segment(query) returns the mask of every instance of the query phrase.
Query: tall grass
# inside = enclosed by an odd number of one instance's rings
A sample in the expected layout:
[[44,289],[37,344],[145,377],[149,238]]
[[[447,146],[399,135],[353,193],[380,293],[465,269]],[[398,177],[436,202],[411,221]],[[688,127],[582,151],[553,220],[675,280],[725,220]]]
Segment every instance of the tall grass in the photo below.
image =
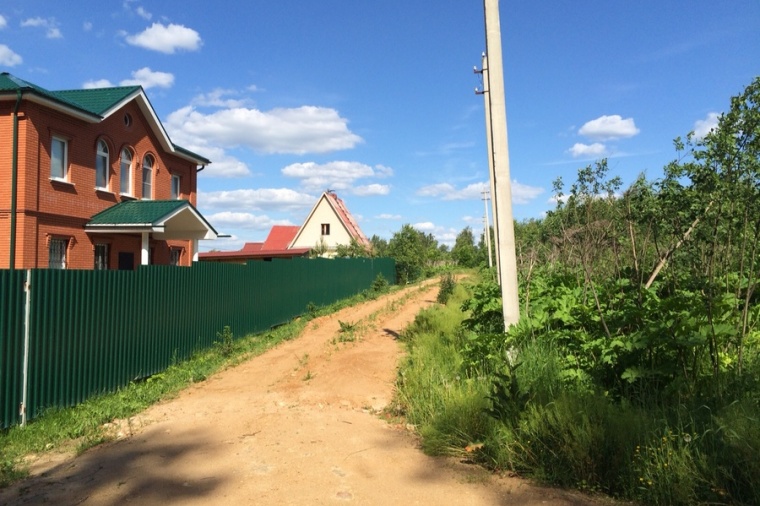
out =
[[[596,387],[591,377],[569,366],[560,346],[539,337],[523,340],[517,348],[494,335],[480,336],[467,332],[460,322],[474,316],[460,310],[472,287],[458,286],[446,306],[436,306],[422,312],[404,334],[410,349],[398,377],[397,400],[408,422],[415,425],[422,439],[422,449],[431,454],[462,455],[496,469],[511,470],[551,484],[602,493],[647,504],[760,504],[760,390],[745,375],[721,401],[707,397],[671,398],[652,396],[652,402],[632,402]],[[487,353],[500,360],[473,360],[474,354]],[[755,358],[747,357],[747,371],[759,366]]]

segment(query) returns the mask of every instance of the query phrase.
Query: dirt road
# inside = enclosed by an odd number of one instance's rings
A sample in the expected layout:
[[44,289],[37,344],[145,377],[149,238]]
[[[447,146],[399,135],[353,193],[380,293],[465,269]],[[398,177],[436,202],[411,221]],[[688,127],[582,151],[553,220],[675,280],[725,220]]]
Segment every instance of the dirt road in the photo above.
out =
[[[497,477],[474,466],[447,459],[427,457],[418,450],[415,436],[405,426],[384,421],[376,414],[392,400],[396,366],[404,348],[395,338],[421,308],[434,303],[438,285],[429,285],[427,289],[412,288],[312,321],[302,336],[232,369],[227,370],[183,392],[177,398],[155,406],[120,426],[120,439],[91,450],[78,457],[64,457],[40,473],[0,492],[0,504],[113,505],[129,504],[150,505],[184,504],[223,505],[419,504],[496,505],[577,505],[594,503],[583,495],[534,487],[516,478]],[[356,324],[355,341],[340,331],[339,320]]]

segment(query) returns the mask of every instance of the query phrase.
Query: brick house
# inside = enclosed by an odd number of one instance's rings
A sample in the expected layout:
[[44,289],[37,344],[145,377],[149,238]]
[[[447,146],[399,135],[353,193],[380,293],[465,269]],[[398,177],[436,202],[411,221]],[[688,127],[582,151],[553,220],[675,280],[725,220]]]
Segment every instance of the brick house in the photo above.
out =
[[0,238],[0,268],[18,268],[133,269],[139,264],[168,264],[188,266],[197,258],[199,240],[216,238],[217,233],[195,208],[197,196],[197,173],[211,161],[172,143],[141,86],[57,91],[49,91],[5,72],[0,77],[0,181]]

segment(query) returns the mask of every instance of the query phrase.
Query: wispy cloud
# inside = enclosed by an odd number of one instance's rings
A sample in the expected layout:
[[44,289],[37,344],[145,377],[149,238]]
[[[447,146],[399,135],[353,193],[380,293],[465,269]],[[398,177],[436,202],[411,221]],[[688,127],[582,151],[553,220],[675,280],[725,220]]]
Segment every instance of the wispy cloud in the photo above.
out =
[[58,27],[58,21],[54,18],[46,18],[36,17],[34,18],[29,18],[21,22],[21,27],[43,28],[46,32],[46,37],[50,39],[58,39],[63,37],[62,33]]

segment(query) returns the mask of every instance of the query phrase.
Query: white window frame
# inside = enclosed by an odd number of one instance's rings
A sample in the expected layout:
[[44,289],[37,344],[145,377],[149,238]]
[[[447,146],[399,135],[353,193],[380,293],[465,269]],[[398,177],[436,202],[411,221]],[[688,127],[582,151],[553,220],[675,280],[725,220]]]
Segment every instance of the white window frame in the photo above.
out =
[[142,200],[151,200],[152,198],[153,175],[155,171],[155,158],[151,155],[146,155],[143,160],[142,169]]
[[[67,181],[68,173],[68,140],[58,136],[52,136],[51,142],[50,161],[50,175],[51,179],[61,181]],[[61,146],[60,160],[56,164],[56,146]]]
[[131,150],[127,148],[123,148],[120,155],[120,192],[122,195],[133,196],[132,183],[133,162],[134,158]]
[[[94,247],[94,270],[106,270],[110,269],[110,245],[107,243],[96,243]],[[103,255],[98,253],[105,253]],[[102,251],[98,250],[102,249]]]
[[176,175],[171,175],[171,199],[176,200],[181,199],[181,180],[180,176]]
[[109,149],[107,143],[102,139],[97,142],[96,166],[95,167],[96,177],[95,185],[96,189],[108,191],[109,187],[109,167],[110,163],[109,154]]
[[330,223],[322,223],[321,226],[321,236],[329,236],[330,234]]
[[48,246],[48,256],[49,254],[48,265],[49,269],[67,269],[67,259],[69,240],[64,238],[50,238]]

